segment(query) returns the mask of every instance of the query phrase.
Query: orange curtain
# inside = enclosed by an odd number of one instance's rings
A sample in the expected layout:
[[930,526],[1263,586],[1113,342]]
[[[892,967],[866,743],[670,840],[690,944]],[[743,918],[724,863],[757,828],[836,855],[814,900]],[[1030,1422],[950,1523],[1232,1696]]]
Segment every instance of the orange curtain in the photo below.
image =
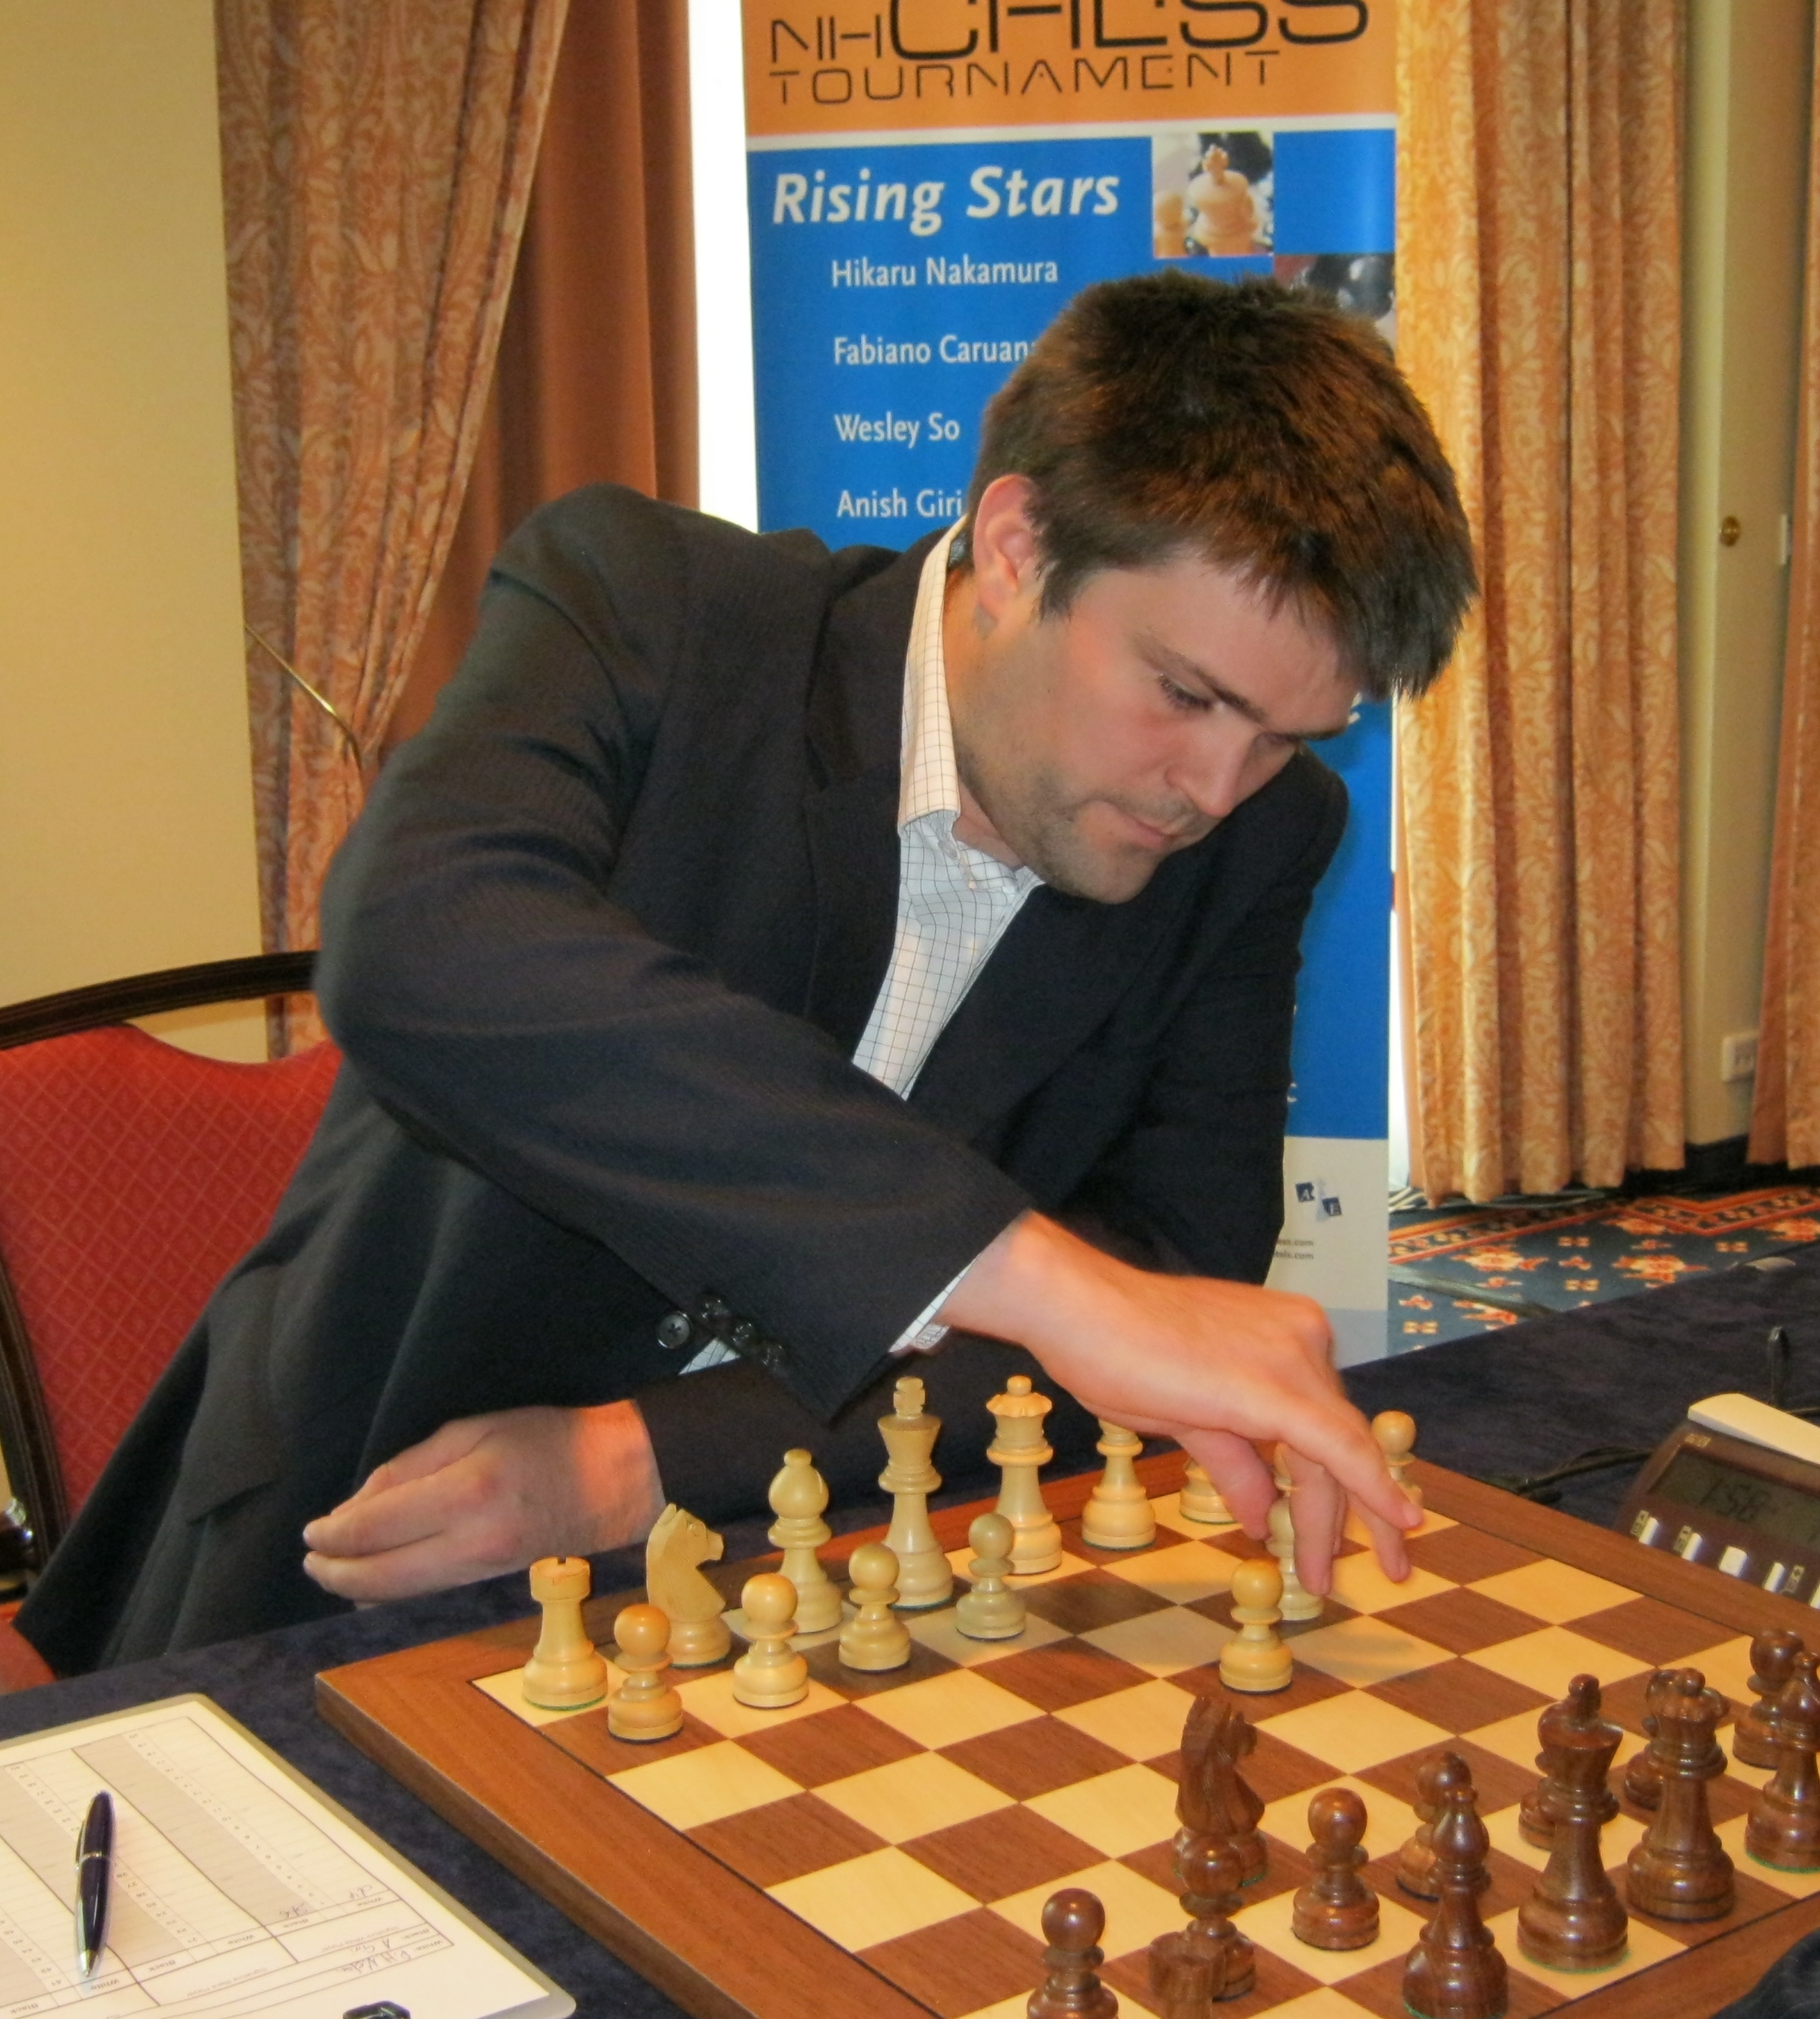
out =
[[1782,721],[1757,1078],[1749,1151],[1752,1162],[1820,1165],[1820,60],[1816,62],[1810,169],[1793,558],[1784,676]]
[[1398,353],[1456,464],[1480,553],[1485,595],[1440,687],[1401,713],[1400,752],[1413,1040],[1412,1176],[1434,1199],[1617,1183],[1627,1167],[1678,1168],[1684,1161],[1680,991],[1676,590],[1683,0],[1405,0],[1399,10]]
[[536,506],[586,482],[616,480],[671,502],[693,506],[698,496],[695,317],[687,0],[599,0],[571,10],[557,67],[523,239],[476,459],[446,567],[386,741],[393,746],[419,728],[466,647],[488,564],[507,535]]
[[265,944],[274,949],[315,944],[318,890],[329,857],[360,807],[364,781],[349,736],[372,764],[427,614],[428,597],[451,542],[501,326],[567,0],[217,0],[216,35],[245,621],[333,708],[339,724],[288,680],[263,648],[249,640],[248,661]]

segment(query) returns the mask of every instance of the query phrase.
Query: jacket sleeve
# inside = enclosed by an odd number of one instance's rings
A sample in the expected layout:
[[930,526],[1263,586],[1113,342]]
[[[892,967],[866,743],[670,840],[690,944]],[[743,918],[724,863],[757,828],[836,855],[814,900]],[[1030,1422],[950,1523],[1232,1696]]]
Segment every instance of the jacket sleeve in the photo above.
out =
[[[607,894],[701,582],[676,514],[596,491],[542,514],[509,549],[489,591],[477,642],[430,727],[390,764],[331,874],[317,986],[327,1024],[381,1104],[406,1130],[553,1220],[606,1245],[664,1295],[687,1307],[715,1292],[783,1346],[776,1372],[803,1405],[825,1415],[860,1389],[905,1324],[1028,1203],[1022,1190],[982,1157],[912,1114],[807,1022],[727,988],[705,961],[654,939]],[[812,655],[821,607],[796,563],[752,572],[741,614],[755,630],[795,624]]]

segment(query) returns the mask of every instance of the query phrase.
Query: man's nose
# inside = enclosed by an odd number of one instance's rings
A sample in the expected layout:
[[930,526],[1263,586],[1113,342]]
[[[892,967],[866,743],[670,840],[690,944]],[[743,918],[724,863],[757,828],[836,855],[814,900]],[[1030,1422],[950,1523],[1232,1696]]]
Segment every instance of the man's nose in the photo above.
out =
[[1248,793],[1247,769],[1255,732],[1245,723],[1242,734],[1232,734],[1223,725],[1209,727],[1209,733],[1195,742],[1171,771],[1169,781],[1173,788],[1190,803],[1202,817],[1214,824],[1225,819]]

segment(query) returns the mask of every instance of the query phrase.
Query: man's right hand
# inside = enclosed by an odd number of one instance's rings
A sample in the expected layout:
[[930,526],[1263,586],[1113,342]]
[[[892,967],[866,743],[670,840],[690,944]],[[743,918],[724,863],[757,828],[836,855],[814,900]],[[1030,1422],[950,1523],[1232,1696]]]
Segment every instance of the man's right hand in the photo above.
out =
[[1117,1260],[1032,1212],[1017,1220],[981,1256],[942,1306],[941,1320],[1024,1345],[1056,1380],[1093,1414],[1138,1433],[1173,1437],[1203,1464],[1248,1532],[1260,1536],[1276,1489],[1257,1445],[1282,1443],[1291,1476],[1298,1572],[1311,1591],[1326,1592],[1349,1502],[1364,1521],[1387,1575],[1400,1580],[1409,1571],[1402,1531],[1419,1524],[1421,1515],[1394,1482],[1365,1419],[1347,1400],[1332,1363],[1326,1315],[1312,1299],[1246,1284],[1142,1272]]

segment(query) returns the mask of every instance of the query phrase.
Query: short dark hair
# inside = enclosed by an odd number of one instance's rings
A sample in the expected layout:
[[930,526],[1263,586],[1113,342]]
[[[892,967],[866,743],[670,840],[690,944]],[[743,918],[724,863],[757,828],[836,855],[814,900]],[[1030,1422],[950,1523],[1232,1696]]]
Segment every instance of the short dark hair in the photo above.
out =
[[1273,597],[1325,619],[1350,673],[1372,698],[1420,693],[1445,666],[1477,584],[1469,531],[1452,474],[1427,415],[1372,325],[1311,295],[1260,280],[1228,285],[1171,270],[1090,286],[1066,306],[988,404],[967,504],[969,519],[992,480],[1013,473],[1030,480],[1043,564],[1042,614],[1064,614],[1088,578],[1104,568],[1155,567],[1187,553],[1239,571]]

